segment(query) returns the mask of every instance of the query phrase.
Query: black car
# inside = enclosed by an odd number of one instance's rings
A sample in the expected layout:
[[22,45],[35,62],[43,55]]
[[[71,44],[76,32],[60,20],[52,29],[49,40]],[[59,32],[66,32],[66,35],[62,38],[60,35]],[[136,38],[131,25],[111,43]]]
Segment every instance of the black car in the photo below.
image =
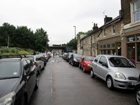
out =
[[[14,55],[15,56],[20,56],[20,58],[17,57],[15,58],[2,58],[5,57],[0,55],[0,105],[27,105],[31,96],[33,92],[33,90],[38,88],[38,82],[37,71],[35,66],[32,61],[28,58],[23,57],[19,55]],[[11,56],[5,55],[8,57],[14,56],[10,55]]]
[[66,61],[69,62],[71,55],[75,53],[69,52],[66,56]]
[[69,63],[70,64],[73,66],[77,65],[78,66],[79,65],[79,61],[82,56],[81,54],[72,54],[70,58]]

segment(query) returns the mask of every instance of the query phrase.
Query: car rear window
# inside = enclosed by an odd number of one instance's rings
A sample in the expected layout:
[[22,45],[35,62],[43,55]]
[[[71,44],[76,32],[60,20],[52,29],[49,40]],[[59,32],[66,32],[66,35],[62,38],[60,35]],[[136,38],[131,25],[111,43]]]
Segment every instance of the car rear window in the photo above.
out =
[[3,62],[0,62],[0,78],[7,78],[18,77],[20,73],[20,62],[18,61],[7,61]]
[[90,56],[86,56],[85,59],[85,61],[93,61],[95,57]]
[[30,56],[28,58],[34,62],[34,57]]

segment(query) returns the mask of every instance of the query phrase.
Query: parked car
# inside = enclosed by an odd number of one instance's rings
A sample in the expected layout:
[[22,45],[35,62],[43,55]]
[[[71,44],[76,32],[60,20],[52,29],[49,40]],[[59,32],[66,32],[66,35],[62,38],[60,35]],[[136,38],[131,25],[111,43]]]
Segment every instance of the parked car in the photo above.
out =
[[46,54],[48,58],[48,60],[51,56],[52,55],[51,52],[47,52],[47,54]]
[[37,73],[40,74],[42,72],[40,71],[44,69],[44,61],[42,61],[40,56],[36,55],[27,55],[25,56],[29,58],[33,61],[34,65],[36,65],[37,69]]
[[69,62],[71,55],[75,53],[69,52],[66,56],[65,60],[68,62]]
[[89,67],[89,63],[91,65],[93,60],[95,57],[96,56],[91,56],[83,55],[80,60],[79,63],[79,68],[83,70],[84,74],[86,71],[90,71],[91,69],[91,67]]
[[[138,82],[135,88],[135,98],[138,105],[140,105],[140,82]],[[139,77],[139,79],[140,79],[140,78]]]
[[64,53],[62,57],[64,60],[66,57],[67,53]]
[[43,55],[45,58],[47,64],[49,58],[48,57],[46,53],[41,53],[38,55]]
[[16,56],[20,56],[20,58],[16,57],[17,58],[2,58],[7,56],[9,57],[11,57],[11,55],[9,56],[8,55],[4,56],[4,55],[2,56],[0,55],[0,89],[0,105],[27,105],[27,104],[29,101],[34,90],[35,89],[37,89],[39,85],[38,80],[37,71],[35,66],[32,61],[28,58],[23,57],[19,55],[13,55]]
[[70,58],[69,63],[70,64],[73,66],[77,65],[78,66],[79,65],[79,61],[82,56],[81,54],[72,54]]
[[126,58],[122,56],[108,55],[98,55],[93,61],[91,67],[92,67],[91,74],[90,72],[92,79],[95,75],[97,76],[105,81],[106,81],[107,86],[109,89],[113,89],[115,86],[115,88],[126,89],[134,89],[137,82],[138,76],[139,78],[140,70],[136,68],[134,64],[129,60]]

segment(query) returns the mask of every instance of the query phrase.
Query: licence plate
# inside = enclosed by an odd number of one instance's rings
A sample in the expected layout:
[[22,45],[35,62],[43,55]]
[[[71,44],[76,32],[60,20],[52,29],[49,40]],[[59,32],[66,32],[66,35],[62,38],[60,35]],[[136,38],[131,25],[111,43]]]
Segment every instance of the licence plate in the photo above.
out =
[[135,85],[139,82],[132,82],[131,85]]

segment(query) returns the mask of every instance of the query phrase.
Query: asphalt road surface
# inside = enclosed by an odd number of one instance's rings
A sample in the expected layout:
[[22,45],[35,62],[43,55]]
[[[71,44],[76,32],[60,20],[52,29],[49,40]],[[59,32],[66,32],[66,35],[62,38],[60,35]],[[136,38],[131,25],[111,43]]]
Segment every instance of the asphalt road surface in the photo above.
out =
[[39,89],[33,93],[29,105],[136,105],[134,91],[126,90],[114,89],[113,91],[109,90],[106,86],[106,83],[102,80],[98,78],[97,77],[93,79],[91,78],[89,73],[83,73],[78,67],[72,66],[67,62],[60,57],[55,57],[53,58],[51,57],[48,62],[45,68],[39,76]]

